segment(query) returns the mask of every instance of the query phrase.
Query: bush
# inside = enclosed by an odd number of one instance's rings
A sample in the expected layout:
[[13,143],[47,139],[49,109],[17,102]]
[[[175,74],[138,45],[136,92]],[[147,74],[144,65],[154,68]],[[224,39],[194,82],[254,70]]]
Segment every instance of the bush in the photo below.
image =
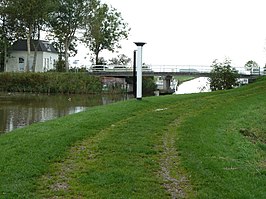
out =
[[157,86],[155,82],[154,77],[143,77],[143,81],[142,85],[143,93],[146,95],[153,94],[154,92],[157,88]]
[[237,85],[237,81],[238,75],[237,71],[231,65],[231,60],[226,59],[223,63],[219,62],[216,59],[213,63],[211,67],[213,68],[210,74],[210,80],[209,78],[210,83],[210,87],[212,91],[219,90],[225,90],[230,89]]
[[102,85],[100,77],[89,76],[83,73],[62,73],[50,72],[48,73],[0,73],[0,91],[15,92],[26,92],[49,93],[66,93],[81,94],[98,93],[102,91]]

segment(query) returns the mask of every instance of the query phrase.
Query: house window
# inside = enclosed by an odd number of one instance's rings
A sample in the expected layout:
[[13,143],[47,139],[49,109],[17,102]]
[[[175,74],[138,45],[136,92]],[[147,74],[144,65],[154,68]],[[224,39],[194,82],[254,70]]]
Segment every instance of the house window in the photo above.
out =
[[50,65],[49,58],[47,58],[47,68],[50,69]]
[[29,60],[29,70],[32,71],[33,71],[33,63],[34,57],[32,55]]
[[24,57],[19,57],[19,71],[24,71],[25,64],[25,60]]
[[48,67],[49,65],[49,59],[48,58],[44,58],[44,67]]

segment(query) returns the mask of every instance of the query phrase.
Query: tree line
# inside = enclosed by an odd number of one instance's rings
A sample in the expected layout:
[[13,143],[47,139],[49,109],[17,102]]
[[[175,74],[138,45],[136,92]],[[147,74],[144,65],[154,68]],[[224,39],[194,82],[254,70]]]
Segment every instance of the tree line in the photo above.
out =
[[[29,59],[31,52],[34,52],[33,72],[35,69],[38,45],[39,42],[31,42],[40,40],[42,32],[47,33],[48,37],[52,40],[55,47],[59,53],[59,63],[63,63],[66,71],[70,70],[68,58],[76,53],[77,42],[83,42],[90,50],[94,56],[94,63],[99,64],[99,55],[102,50],[114,51],[116,48],[120,48],[119,41],[123,39],[127,39],[130,29],[127,24],[123,19],[120,13],[114,8],[98,0],[11,0],[0,0],[0,57],[2,68],[5,68],[6,58],[9,52],[10,47],[15,40],[22,39],[27,40],[27,47],[26,72],[30,71],[30,61]],[[30,48],[32,43],[33,49]]]

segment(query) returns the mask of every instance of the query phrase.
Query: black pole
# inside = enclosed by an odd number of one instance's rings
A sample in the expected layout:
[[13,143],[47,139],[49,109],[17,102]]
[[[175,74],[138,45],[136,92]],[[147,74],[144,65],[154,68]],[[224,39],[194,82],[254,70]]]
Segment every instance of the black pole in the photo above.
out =
[[134,49],[133,64],[133,92],[135,99],[136,97],[136,84],[137,80],[136,75],[136,55],[137,51],[135,50]]

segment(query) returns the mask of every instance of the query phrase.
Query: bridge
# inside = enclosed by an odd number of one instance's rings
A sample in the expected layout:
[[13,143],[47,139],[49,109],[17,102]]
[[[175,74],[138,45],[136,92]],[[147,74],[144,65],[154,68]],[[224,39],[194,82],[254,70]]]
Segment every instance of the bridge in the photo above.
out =
[[[196,65],[162,65],[158,66],[152,65],[144,65],[142,69],[142,76],[158,76],[162,77],[163,83],[163,87],[160,91],[161,94],[166,94],[175,92],[171,88],[172,76],[182,76],[205,77],[209,77],[212,67],[208,66]],[[128,90],[135,90],[135,86],[135,82],[134,78],[133,67],[120,65],[94,65],[88,70],[90,75],[108,77],[124,78],[129,79],[128,77],[133,77],[133,79],[129,80],[128,84],[133,88]],[[265,73],[259,69],[251,72],[246,70],[243,66],[238,68],[235,68],[239,74],[239,78],[254,79],[260,75]]]
[[[210,76],[210,73],[212,69],[210,66],[196,65],[145,65],[142,69],[142,75],[145,76],[187,76],[202,77],[206,77]],[[129,77],[133,76],[133,67],[124,65],[94,65],[88,70],[90,75],[102,76],[117,77]],[[243,67],[237,67],[239,68],[235,68],[238,72],[240,78],[249,78],[253,76],[258,76],[264,74],[263,70],[258,69],[258,70],[252,73],[253,72],[248,71]]]

